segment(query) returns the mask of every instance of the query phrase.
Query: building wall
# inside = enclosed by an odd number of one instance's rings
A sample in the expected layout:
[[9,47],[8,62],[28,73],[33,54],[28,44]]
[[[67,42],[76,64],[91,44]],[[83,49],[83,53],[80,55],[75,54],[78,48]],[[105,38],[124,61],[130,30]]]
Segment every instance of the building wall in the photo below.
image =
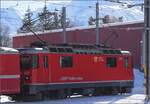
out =
[[[124,50],[128,50],[132,53],[134,62],[134,67],[140,67],[141,59],[141,43],[143,31],[144,22],[135,22],[133,23],[122,24],[106,25],[101,27],[100,30],[100,42],[103,43],[107,40],[108,40],[107,43],[110,46],[114,48],[119,48]],[[95,44],[95,28],[93,27],[89,27],[91,28],[76,28],[68,30],[67,31],[67,42],[70,43],[76,43],[91,44]],[[38,41],[38,39],[33,35],[29,33],[30,34],[17,34],[17,36],[14,36],[13,39],[13,47],[16,48],[25,47],[29,47],[32,42]],[[63,41],[63,33],[60,31],[57,31],[53,32],[49,32],[41,33],[37,33],[41,39],[45,40],[48,44],[50,44],[55,43],[55,44],[64,42]]]

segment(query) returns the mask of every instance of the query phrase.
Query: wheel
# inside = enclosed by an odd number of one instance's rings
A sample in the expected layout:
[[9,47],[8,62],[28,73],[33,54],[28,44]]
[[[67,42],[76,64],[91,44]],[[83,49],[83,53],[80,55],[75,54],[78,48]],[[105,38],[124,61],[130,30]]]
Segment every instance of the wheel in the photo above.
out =
[[108,95],[112,94],[112,88],[110,87],[106,87],[105,90],[104,94],[107,95]]
[[101,93],[101,88],[95,88],[94,95],[95,96],[99,96],[103,93]]
[[59,99],[63,99],[67,98],[67,95],[65,90],[63,88],[62,90],[58,90],[57,93],[57,98]]
[[125,88],[126,92],[125,90],[126,93],[131,93],[132,92],[132,88]]
[[85,96],[90,96],[94,95],[95,89],[93,88],[89,88],[87,89],[83,89],[82,95]]
[[117,87],[113,87],[112,89],[112,93],[113,95],[117,95],[119,92],[119,91]]

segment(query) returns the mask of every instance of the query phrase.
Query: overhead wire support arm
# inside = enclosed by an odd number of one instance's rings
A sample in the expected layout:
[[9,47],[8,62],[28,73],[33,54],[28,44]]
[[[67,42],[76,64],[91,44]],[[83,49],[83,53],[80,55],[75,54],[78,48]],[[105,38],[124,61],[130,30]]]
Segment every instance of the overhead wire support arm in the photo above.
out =
[[43,45],[47,46],[46,42],[41,39],[31,28],[27,25],[28,28],[34,35]]

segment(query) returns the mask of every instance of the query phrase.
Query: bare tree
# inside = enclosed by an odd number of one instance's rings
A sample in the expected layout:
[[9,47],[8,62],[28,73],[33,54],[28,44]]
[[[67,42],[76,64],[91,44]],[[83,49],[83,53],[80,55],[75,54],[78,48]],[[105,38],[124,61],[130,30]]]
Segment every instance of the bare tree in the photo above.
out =
[[0,27],[0,46],[4,46],[7,47],[11,46],[11,37],[9,36],[10,28],[8,26],[1,24]]

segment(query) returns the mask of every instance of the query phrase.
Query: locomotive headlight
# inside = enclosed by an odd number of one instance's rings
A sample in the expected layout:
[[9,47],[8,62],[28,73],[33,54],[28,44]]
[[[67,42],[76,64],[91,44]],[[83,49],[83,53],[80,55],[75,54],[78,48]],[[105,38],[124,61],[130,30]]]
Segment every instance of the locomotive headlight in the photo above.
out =
[[27,75],[25,75],[25,80],[29,80],[31,78]]

